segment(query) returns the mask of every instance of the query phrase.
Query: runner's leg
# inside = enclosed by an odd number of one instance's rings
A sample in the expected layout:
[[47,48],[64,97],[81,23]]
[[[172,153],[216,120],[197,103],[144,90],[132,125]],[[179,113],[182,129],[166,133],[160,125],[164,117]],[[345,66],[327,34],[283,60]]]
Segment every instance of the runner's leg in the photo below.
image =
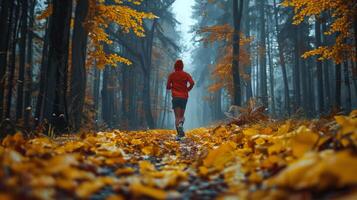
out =
[[181,111],[182,109],[177,107],[175,109],[174,107],[175,119],[175,126],[177,127],[179,125],[180,121]]
[[184,123],[184,121],[185,109],[180,109],[180,122]]

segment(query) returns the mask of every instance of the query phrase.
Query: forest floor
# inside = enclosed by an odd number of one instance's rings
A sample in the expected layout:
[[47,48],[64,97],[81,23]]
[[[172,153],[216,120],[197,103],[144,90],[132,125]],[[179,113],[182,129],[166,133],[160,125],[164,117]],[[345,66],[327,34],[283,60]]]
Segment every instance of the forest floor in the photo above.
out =
[[19,133],[3,139],[0,146],[0,199],[107,199],[111,200],[122,199],[212,199],[216,198],[269,199],[357,199],[357,153],[356,149],[357,139],[357,109],[348,116],[333,116],[318,120],[294,120],[276,121],[269,119],[261,119],[245,123],[237,122],[224,124],[210,128],[201,128],[188,131],[184,140],[179,142],[175,140],[175,132],[171,130],[154,130],[129,132],[116,130],[109,132],[86,133],[56,137],[39,136],[28,138]]

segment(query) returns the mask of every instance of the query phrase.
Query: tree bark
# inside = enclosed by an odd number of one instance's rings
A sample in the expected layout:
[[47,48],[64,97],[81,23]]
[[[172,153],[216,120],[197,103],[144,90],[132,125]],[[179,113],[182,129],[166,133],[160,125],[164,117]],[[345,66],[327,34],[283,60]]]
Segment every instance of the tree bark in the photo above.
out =
[[[250,38],[250,33],[251,27],[250,29],[250,24],[249,7],[250,9],[249,2],[251,1],[245,1],[244,13],[243,19],[241,20],[245,20],[245,28],[244,32],[245,32],[247,38]],[[248,101],[253,97],[252,84],[252,65],[245,67],[246,71],[245,71],[250,77],[251,78],[247,81],[246,86],[246,100]],[[249,42],[247,45],[247,51],[250,52],[251,50],[251,45]]]
[[25,111],[24,115],[25,127],[30,130],[30,118],[32,114],[32,75],[33,55],[33,38],[34,18],[34,14],[35,10],[36,0],[31,0],[30,2],[29,23],[28,27],[29,27],[28,35],[27,52],[27,61],[28,65],[26,67],[26,74],[25,91],[24,96],[25,94],[24,101]]
[[294,28],[295,32],[294,39],[294,66],[293,71],[294,91],[295,107],[294,109],[296,110],[300,108],[301,104],[301,97],[300,78],[300,57],[301,53],[300,48],[300,35],[301,33],[299,25]]
[[301,78],[302,86],[303,102],[303,106],[305,114],[309,117],[311,117],[310,106],[311,102],[308,100],[310,100],[309,87],[308,89],[309,85],[308,69],[306,62],[306,60],[303,60],[301,63],[301,74],[302,74]]
[[269,69],[269,85],[270,95],[269,95],[271,99],[271,112],[272,116],[275,116],[276,114],[275,100],[275,96],[274,85],[275,87],[274,78],[274,68],[271,53],[272,49],[271,48],[270,34],[268,34],[267,43],[268,41],[268,51]]
[[[353,62],[357,63],[357,12],[354,13],[353,27],[354,31],[355,45],[355,61]],[[357,65],[354,67],[356,67],[356,71],[357,69]],[[355,72],[357,73],[357,71]],[[355,75],[357,76],[357,74]]]
[[341,64],[336,64],[335,75],[335,81],[336,79],[335,83],[336,87],[335,85],[335,107],[339,109],[340,107],[341,109],[341,82],[342,84],[341,77]]
[[[317,75],[317,85],[318,95],[317,93],[318,99],[318,110],[319,114],[323,113],[324,109],[324,102],[323,83],[323,79],[322,62],[319,60],[316,61]],[[321,24],[319,20],[320,19],[316,19],[315,24],[315,28],[316,46],[317,48],[321,46]]]
[[144,102],[145,116],[147,124],[149,129],[155,128],[155,125],[152,113],[151,106],[151,102],[150,93],[151,89],[150,85],[151,79],[151,75],[147,74],[148,75],[144,75],[144,85],[143,89],[144,93],[143,92],[144,100],[143,98]]
[[268,107],[268,103],[267,82],[267,70],[266,49],[266,29],[265,24],[266,26],[265,11],[265,1],[259,1],[259,8],[260,12],[259,21],[260,25],[259,44],[259,49],[260,47],[259,56],[260,76],[260,95],[262,99],[262,102],[265,107]]
[[274,11],[275,25],[275,29],[277,38],[279,57],[280,63],[283,77],[284,89],[284,102],[286,110],[288,113],[289,116],[291,112],[290,109],[290,102],[289,87],[287,74],[286,67],[285,59],[284,54],[284,50],[282,44],[282,42],[279,36],[280,32],[280,29],[278,21],[278,10],[276,2],[276,0],[274,0]]
[[[323,70],[324,76],[323,78],[324,82],[323,86],[324,84],[325,91],[324,89],[325,98],[324,98],[326,103],[324,104],[325,106],[325,112],[329,112],[329,111],[331,107],[331,91],[330,74],[329,69],[331,65],[331,61],[325,61],[323,64]],[[327,21],[326,23],[327,18],[326,14],[323,15],[322,28],[322,38],[323,44],[327,46],[328,44],[328,36],[327,36],[324,34],[327,30]]]
[[12,36],[10,42],[11,40],[11,52],[9,58],[10,63],[9,64],[9,70],[8,81],[6,99],[5,113],[4,117],[10,119],[11,117],[11,110],[13,91],[14,82],[16,63],[16,52],[18,36],[18,25],[19,19],[18,21],[19,15],[19,6],[16,6],[14,10],[15,14],[11,17],[10,22],[11,26],[10,29],[11,29],[9,34],[13,35]]
[[50,30],[49,55],[48,56],[48,67],[46,75],[46,79],[44,107],[44,118],[50,120],[50,122],[54,127],[56,132],[64,132],[68,130],[68,118],[66,97],[68,69],[69,41],[70,25],[72,6],[72,0],[53,0],[53,12],[52,17],[53,23]]
[[110,127],[112,127],[112,113],[110,95],[111,97],[111,91],[110,91],[112,87],[110,79],[111,79],[110,74],[110,67],[106,66],[103,73],[102,86],[102,92],[101,90],[102,96],[102,117],[104,122]]
[[19,68],[17,84],[17,97],[16,116],[16,120],[20,120],[23,116],[24,109],[24,98],[23,100],[24,94],[25,70],[26,60],[26,46],[28,25],[27,21],[28,1],[26,0],[22,0],[21,3],[21,26],[20,31],[21,37],[19,43]]
[[[310,116],[314,116],[315,114],[315,103],[313,102],[317,102],[315,100],[315,92],[314,75],[314,71],[312,67],[307,67],[307,73],[306,78],[307,76],[308,94],[308,103],[309,101],[308,107],[309,112],[308,112]],[[308,62],[308,66],[313,66],[314,62],[316,62],[312,59],[314,58],[310,58],[306,61]]]
[[10,36],[9,31],[11,24],[9,23],[14,3],[14,0],[2,0],[1,5],[0,22],[0,26],[2,30],[0,32],[0,122],[1,122],[3,118],[4,104],[4,95],[5,83],[5,79],[7,64],[8,49]]
[[88,8],[89,4],[88,0],[78,0],[75,12],[75,17],[73,34],[72,39],[72,65],[70,86],[70,117],[71,127],[74,131],[78,131],[80,129],[86,91],[86,54],[88,33],[84,26],[85,21],[88,13]]
[[45,91],[45,85],[47,81],[47,77],[46,77],[48,66],[47,68],[48,63],[49,43],[50,38],[50,34],[49,33],[51,28],[50,28],[52,24],[52,18],[51,16],[48,20],[47,18],[46,27],[46,31],[44,37],[44,41],[42,49],[41,67],[40,74],[39,90],[39,94],[36,101],[36,105],[35,122],[35,126],[39,125],[43,120],[44,114],[44,109],[45,101],[44,103],[45,97],[44,99]]
[[351,111],[352,106],[351,95],[352,97],[351,90],[349,74],[348,63],[346,60],[344,63],[344,82],[346,89],[346,107],[345,105],[346,114],[349,114]]
[[147,124],[148,128],[152,129],[155,128],[155,123],[153,117],[151,105],[151,84],[152,52],[153,42],[155,30],[157,26],[157,19],[154,19],[150,32],[147,39],[142,43],[143,45],[143,52],[144,50],[143,56],[141,61],[141,65],[143,70],[144,79],[143,96],[144,103],[145,117]]
[[241,105],[241,89],[240,78],[239,65],[240,45],[240,34],[241,22],[243,7],[243,0],[233,0],[233,22],[234,26],[233,41],[233,59],[232,64],[233,84],[233,104],[239,106]]
[[99,118],[98,114],[99,108],[100,87],[100,83],[101,71],[99,69],[95,68],[94,71],[94,77],[93,92],[93,96],[95,109],[97,112],[96,111],[96,115],[95,119],[98,120]]

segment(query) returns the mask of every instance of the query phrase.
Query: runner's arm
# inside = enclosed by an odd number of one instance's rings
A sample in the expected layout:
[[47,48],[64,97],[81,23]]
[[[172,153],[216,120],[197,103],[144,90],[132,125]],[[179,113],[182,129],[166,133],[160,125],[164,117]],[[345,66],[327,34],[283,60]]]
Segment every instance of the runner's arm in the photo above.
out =
[[195,83],[190,75],[188,75],[188,81],[190,85],[188,88],[188,91],[191,91],[195,84]]
[[168,77],[167,85],[166,89],[169,90],[173,89],[172,88],[172,83],[171,76]]

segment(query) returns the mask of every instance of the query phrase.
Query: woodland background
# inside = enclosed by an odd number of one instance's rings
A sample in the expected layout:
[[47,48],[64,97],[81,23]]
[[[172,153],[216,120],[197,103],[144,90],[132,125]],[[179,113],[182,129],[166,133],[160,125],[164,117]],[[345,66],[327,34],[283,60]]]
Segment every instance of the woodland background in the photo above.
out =
[[[175,18],[171,7],[175,0],[140,1],[136,0],[50,0],[46,1],[30,0],[0,0],[0,103],[1,131],[7,133],[20,129],[25,131],[51,129],[57,132],[74,132],[83,127],[89,129],[119,128],[125,130],[172,127],[171,98],[165,87],[167,76],[172,70],[172,65],[185,49],[180,42],[180,33],[176,30],[179,23]],[[192,66],[197,85],[191,95],[191,111],[196,127],[210,124],[226,118],[223,113],[232,105],[244,106],[251,99],[268,108],[267,112],[274,118],[301,117],[314,118],[338,110],[348,113],[357,106],[357,72],[356,57],[357,19],[357,1],[333,0],[286,0],[282,2],[275,0],[221,0],[197,0],[193,9],[196,23],[191,29],[195,34]]]

